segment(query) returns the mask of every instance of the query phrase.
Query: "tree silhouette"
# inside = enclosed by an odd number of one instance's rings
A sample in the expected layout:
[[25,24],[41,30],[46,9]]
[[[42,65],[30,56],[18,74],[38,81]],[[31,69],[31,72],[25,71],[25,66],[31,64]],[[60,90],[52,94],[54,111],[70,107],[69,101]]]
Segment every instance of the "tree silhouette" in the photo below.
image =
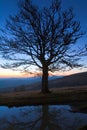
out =
[[32,0],[24,0],[19,3],[19,11],[17,15],[13,16],[9,16],[8,20],[6,22],[6,27],[4,31],[2,29],[2,35],[0,38],[0,50],[3,57],[9,61],[5,64],[2,65],[2,67],[7,68],[20,69],[20,66],[22,66],[22,70],[28,72],[29,70],[30,65],[36,66],[42,70],[42,92],[45,93],[49,92],[48,83],[48,72],[62,69],[66,70],[66,68],[71,68],[80,66],[77,61],[80,59],[79,55],[76,51],[72,51],[72,45],[74,45],[79,38],[85,33],[81,32],[80,24],[79,22],[75,20],[75,14],[74,16],[73,11],[71,8],[63,11],[61,7],[61,1],[59,0],[53,0],[53,1],[49,7],[48,6],[46,7],[40,8],[34,5],[31,1]]

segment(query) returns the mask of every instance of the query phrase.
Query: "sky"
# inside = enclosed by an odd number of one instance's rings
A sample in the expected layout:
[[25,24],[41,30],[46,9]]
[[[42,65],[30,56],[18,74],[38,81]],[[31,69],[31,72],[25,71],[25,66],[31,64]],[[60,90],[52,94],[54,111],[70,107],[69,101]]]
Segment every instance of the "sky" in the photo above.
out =
[[[76,18],[79,22],[80,20],[81,26],[83,31],[86,31],[87,29],[87,0],[62,0],[62,7],[66,8],[71,7],[73,7],[75,15],[76,15]],[[5,22],[9,15],[15,15],[18,11],[18,9],[17,2],[21,0],[0,0],[0,28],[3,28],[5,26]],[[0,77],[21,77],[25,75],[23,75],[19,72],[15,72],[11,70],[7,70],[0,68]],[[48,6],[49,6],[49,5],[51,1],[52,0],[32,0],[34,3],[41,7],[45,5]],[[87,71],[87,68],[84,68],[80,70],[76,69],[74,69],[70,71],[66,72],[60,72],[56,74],[62,75],[66,75],[74,73],[82,72],[83,71]],[[81,47],[85,45],[83,44],[87,44],[87,33],[84,37],[79,40],[78,39],[77,46],[78,44],[80,48]],[[86,64],[87,62],[85,57],[84,60],[82,62]],[[3,62],[2,58],[0,58],[0,62]]]

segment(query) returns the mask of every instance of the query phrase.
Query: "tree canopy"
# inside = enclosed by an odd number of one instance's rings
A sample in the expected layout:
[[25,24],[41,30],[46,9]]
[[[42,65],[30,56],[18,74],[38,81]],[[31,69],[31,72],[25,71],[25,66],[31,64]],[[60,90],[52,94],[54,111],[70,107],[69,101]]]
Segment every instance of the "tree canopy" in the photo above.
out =
[[48,71],[60,70],[61,69],[66,70],[67,68],[69,69],[75,67],[79,67],[82,65],[77,63],[80,58],[81,51],[77,52],[78,51],[72,49],[73,45],[76,44],[77,40],[85,34],[81,31],[80,21],[79,23],[76,19],[75,21],[75,16],[72,9],[63,10],[61,7],[61,1],[59,0],[53,0],[50,6],[40,8],[33,4],[31,0],[24,0],[19,3],[19,12],[14,16],[9,16],[8,20],[6,22],[6,26],[5,30],[2,31],[2,36],[0,36],[0,50],[3,57],[4,58],[8,60],[9,62],[3,65],[2,66],[2,67],[7,68],[19,68],[20,70],[20,66],[22,66],[22,70],[29,71],[30,65],[36,66],[42,70],[42,91],[44,92],[48,92]]

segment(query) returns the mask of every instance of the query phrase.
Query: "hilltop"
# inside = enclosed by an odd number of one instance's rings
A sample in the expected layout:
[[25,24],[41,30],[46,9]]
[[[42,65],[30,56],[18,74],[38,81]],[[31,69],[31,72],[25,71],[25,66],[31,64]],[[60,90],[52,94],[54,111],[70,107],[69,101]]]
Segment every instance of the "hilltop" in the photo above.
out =
[[50,81],[49,86],[53,88],[54,87],[58,88],[61,87],[72,87],[79,86],[77,87],[82,86],[83,86],[87,85],[87,72],[81,72],[83,73],[72,74],[74,75],[64,76],[66,77],[56,79],[52,81]]

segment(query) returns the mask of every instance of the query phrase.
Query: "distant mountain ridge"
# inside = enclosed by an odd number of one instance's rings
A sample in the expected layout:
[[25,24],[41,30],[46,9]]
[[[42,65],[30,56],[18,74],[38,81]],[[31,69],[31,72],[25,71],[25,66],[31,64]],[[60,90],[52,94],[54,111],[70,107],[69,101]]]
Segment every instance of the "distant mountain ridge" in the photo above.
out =
[[[19,78],[12,79],[15,81],[10,81],[10,80],[9,78],[6,83],[6,80],[5,83],[3,78],[3,83],[7,84],[6,85],[6,87],[2,87],[1,84],[1,82],[0,83],[0,92],[3,93],[1,92],[6,92],[11,91],[9,92],[14,91],[22,91],[33,90],[37,90],[41,89],[41,77],[34,77],[32,78],[28,79],[30,78],[21,79],[23,78],[19,79]],[[87,85],[87,72],[81,72],[83,73],[79,73],[67,76],[56,76],[52,77],[52,75],[49,79],[49,88],[55,88],[70,87],[76,87],[74,86],[78,87],[85,86]],[[10,83],[10,88],[9,86]],[[1,79],[0,80],[1,81]]]
[[[35,85],[38,83],[41,84],[41,76],[37,77],[33,77],[27,78],[0,78],[0,93],[3,89],[4,91],[9,89],[12,90],[15,88],[19,90],[19,87],[20,89],[22,85],[22,89],[24,87],[25,89],[28,85],[30,90],[31,88],[32,90],[32,84],[36,84]],[[60,76],[50,76],[49,79],[50,80],[62,77]]]

